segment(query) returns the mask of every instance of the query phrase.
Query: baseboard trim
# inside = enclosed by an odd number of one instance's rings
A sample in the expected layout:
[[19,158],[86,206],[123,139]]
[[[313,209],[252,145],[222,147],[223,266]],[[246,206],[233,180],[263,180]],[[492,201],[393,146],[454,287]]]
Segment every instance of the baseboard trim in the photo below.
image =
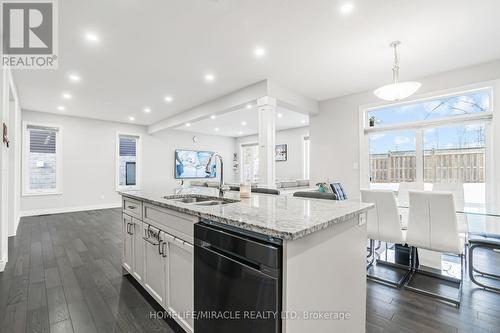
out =
[[117,208],[121,207],[121,203],[114,204],[104,204],[100,205],[80,206],[74,207],[52,208],[35,210],[23,211],[20,212],[20,217],[24,217],[44,215],[53,214],[68,213],[81,211],[98,210],[106,209]]
[[0,261],[0,272],[2,272],[6,269],[5,268],[7,262],[5,261]]
[[15,229],[13,233],[8,235],[9,239],[11,237],[15,237],[17,234],[17,228],[19,224],[21,217],[20,212],[18,212],[17,216],[15,218],[15,226],[14,230]]

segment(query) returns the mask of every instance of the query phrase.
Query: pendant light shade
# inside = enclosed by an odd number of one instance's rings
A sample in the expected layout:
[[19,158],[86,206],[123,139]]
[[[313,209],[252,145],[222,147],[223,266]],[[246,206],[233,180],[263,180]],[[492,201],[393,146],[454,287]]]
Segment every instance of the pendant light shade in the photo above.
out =
[[386,85],[375,90],[374,93],[377,97],[383,100],[390,101],[398,101],[406,98],[414,94],[421,87],[421,83],[417,82],[399,82],[387,85]]
[[393,79],[393,83],[381,87],[375,90],[374,94],[379,98],[386,101],[398,101],[407,98],[415,93],[421,87],[421,83],[417,82],[399,82],[399,63],[398,46],[402,43],[398,41],[394,41],[390,46],[394,49],[394,56]]

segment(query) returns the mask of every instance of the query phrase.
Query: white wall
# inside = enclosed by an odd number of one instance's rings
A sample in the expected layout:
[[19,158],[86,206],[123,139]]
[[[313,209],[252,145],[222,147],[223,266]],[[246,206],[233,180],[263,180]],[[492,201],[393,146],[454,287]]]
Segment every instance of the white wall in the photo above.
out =
[[[223,157],[224,163],[224,176],[226,182],[233,182],[234,178],[234,173],[232,169],[232,164],[235,141],[235,139],[230,137],[197,134],[184,131],[168,130],[164,130],[145,137],[145,141],[143,159],[144,166],[143,183],[145,188],[163,188],[170,189],[178,185],[180,181],[174,179],[174,155],[175,149],[183,149],[213,151],[217,152]],[[192,137],[196,135],[199,141],[195,144]]]
[[0,70],[0,111],[0,129],[3,122],[6,124],[8,130],[9,148],[1,140],[0,155],[0,167],[1,171],[0,178],[0,272],[3,270],[8,259],[8,237],[15,235],[15,231],[19,220],[19,211],[20,203],[19,199],[20,185],[20,176],[18,171],[20,164],[20,157],[18,149],[20,145],[19,133],[20,121],[20,111],[16,87],[10,70]]
[[[358,198],[360,185],[359,162],[359,107],[380,102],[370,91],[327,100],[320,103],[320,114],[310,117],[311,157],[311,177],[314,182],[328,180],[342,182],[351,198]],[[493,80],[500,78],[500,61],[457,70],[419,79],[422,85],[419,95]],[[500,121],[496,119],[494,123],[495,129],[495,160],[500,164]],[[496,84],[495,94],[495,105],[500,105],[500,84]],[[495,179],[492,184],[499,184],[500,180]],[[497,193],[500,194],[500,185],[497,185]]]
[[8,187],[9,200],[8,237],[15,236],[20,217],[21,170],[21,161],[22,139],[22,134],[21,129],[22,125],[21,118],[21,110],[16,88],[11,75],[9,98],[9,121],[8,125],[9,141],[9,189]]
[[[279,131],[276,132],[276,144],[288,144],[288,161],[276,162],[276,181],[303,179],[304,175],[303,174],[303,137],[309,135],[309,126]],[[258,143],[258,135],[253,135],[249,136],[240,137],[236,139],[235,151],[239,153],[237,157],[241,159],[241,144]],[[241,162],[236,176],[236,180],[239,181],[239,177],[241,169]]]
[[[116,133],[121,132],[142,134],[142,188],[164,188],[166,193],[179,182],[174,180],[174,152],[175,148],[199,149],[220,151],[226,160],[232,159],[232,155],[234,147],[234,139],[223,137],[201,136],[198,144],[193,144],[191,133],[176,131],[162,131],[152,135],[146,134],[146,127],[106,121],[97,120],[29,111],[22,111],[23,121],[47,122],[62,126],[62,154],[63,158],[62,183],[62,195],[23,196],[21,200],[22,216],[88,209],[120,206],[120,196],[116,193],[115,178]],[[230,171],[230,162],[226,169]],[[227,170],[229,178],[232,173]]]
[[[3,271],[8,259],[8,206],[9,202],[7,193],[8,183],[8,150],[0,139],[0,220],[0,272]],[[6,70],[0,68],[0,127],[3,122],[8,122],[9,113],[8,112],[9,108],[8,99],[8,76]]]

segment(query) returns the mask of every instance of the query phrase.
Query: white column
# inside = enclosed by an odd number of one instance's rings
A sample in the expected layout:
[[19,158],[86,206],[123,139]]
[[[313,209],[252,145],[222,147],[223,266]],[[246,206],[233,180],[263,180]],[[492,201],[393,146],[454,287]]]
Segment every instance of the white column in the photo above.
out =
[[274,188],[276,187],[275,174],[275,130],[276,108],[276,99],[266,96],[257,100],[257,106],[259,121],[259,187]]

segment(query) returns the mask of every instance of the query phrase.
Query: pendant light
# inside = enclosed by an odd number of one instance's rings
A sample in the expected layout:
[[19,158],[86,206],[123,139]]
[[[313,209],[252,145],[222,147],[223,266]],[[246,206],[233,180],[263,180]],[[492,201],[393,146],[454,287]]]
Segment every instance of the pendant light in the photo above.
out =
[[402,43],[399,41],[395,41],[390,44],[390,47],[394,49],[394,57],[393,78],[393,83],[381,87],[375,90],[374,93],[377,97],[383,100],[390,101],[398,101],[406,98],[412,95],[421,87],[421,83],[417,82],[399,82],[399,59],[398,48]]

